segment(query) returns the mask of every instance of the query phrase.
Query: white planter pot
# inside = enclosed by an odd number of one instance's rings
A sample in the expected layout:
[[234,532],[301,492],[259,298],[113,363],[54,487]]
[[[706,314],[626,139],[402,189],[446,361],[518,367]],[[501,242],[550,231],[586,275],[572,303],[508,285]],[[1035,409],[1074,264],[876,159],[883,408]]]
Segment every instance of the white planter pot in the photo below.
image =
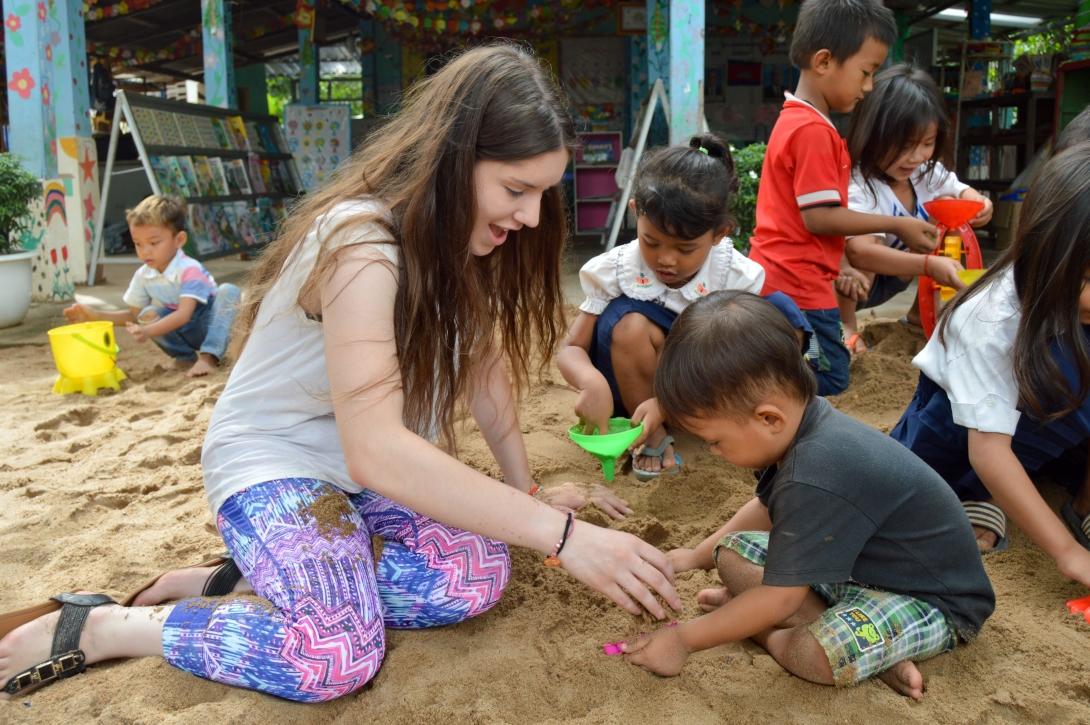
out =
[[0,328],[18,325],[24,320],[30,306],[32,283],[32,261],[36,253],[32,250],[13,254],[0,255]]

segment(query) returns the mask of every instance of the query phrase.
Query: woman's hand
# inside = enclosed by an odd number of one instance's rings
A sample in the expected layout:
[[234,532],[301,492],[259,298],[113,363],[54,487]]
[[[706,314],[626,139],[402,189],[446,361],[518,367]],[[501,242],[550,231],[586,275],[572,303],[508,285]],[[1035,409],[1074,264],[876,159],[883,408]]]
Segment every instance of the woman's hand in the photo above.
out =
[[664,422],[664,416],[655,398],[651,398],[638,405],[632,415],[631,420],[634,425],[643,423],[643,431],[630,446],[628,450],[637,450],[649,436],[657,432]]
[[609,432],[609,421],[613,408],[612,393],[605,378],[599,374],[598,379],[592,384],[581,390],[575,406],[575,412],[584,425],[584,432],[588,434],[596,431],[601,435]]
[[598,527],[583,521],[576,521],[560,558],[563,567],[578,580],[599,592],[633,615],[641,615],[645,610],[658,619],[664,619],[667,612],[655,596],[660,596],[674,611],[682,611],[682,602],[673,585],[674,573],[665,554],[631,534]]
[[563,512],[574,512],[580,510],[589,503],[594,505],[612,518],[618,520],[622,520],[633,511],[626,501],[618,496],[609,488],[600,484],[589,485],[567,482],[560,485],[544,488],[538,496],[542,501]]

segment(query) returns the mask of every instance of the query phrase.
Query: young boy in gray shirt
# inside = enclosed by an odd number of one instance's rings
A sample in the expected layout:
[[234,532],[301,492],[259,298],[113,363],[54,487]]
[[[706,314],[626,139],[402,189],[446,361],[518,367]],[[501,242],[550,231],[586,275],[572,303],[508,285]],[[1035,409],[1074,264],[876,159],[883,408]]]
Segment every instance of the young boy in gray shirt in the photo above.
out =
[[914,663],[953,649],[957,642],[973,639],[996,603],[966,515],[948,485],[920,459],[889,437],[837,411],[815,393],[815,378],[798,351],[795,333],[773,306],[758,296],[732,291],[714,293],[694,303],[677,319],[663,350],[655,381],[657,401],[669,420],[708,442],[711,452],[733,464],[761,470],[755,496],[722,528],[695,548],[670,551],[674,571],[717,568],[724,588],[703,590],[698,598],[705,615],[624,643],[629,661],[662,675],[677,675],[691,652],[751,637],[790,672],[811,682],[847,686],[876,675],[898,692],[919,700],[923,694],[923,678]]

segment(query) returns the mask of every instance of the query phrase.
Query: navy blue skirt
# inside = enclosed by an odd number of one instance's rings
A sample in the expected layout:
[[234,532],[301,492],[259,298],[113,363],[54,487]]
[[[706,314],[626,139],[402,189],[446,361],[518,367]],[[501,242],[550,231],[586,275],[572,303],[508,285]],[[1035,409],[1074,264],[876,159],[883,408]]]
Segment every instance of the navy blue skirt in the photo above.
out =
[[[915,453],[944,478],[962,501],[990,500],[991,496],[970,465],[968,453],[968,429],[953,423],[950,402],[946,393],[939,385],[921,373],[915,395],[890,435]],[[1090,398],[1078,409],[1061,419],[1048,423],[1042,423],[1023,412],[1012,439],[1011,449],[1028,474],[1042,474],[1060,483],[1073,493],[1081,487],[1085,479],[1088,451],[1087,442],[1090,437]],[[1077,372],[1070,354],[1061,352],[1057,344],[1053,344],[1051,352],[1057,360],[1072,389],[1076,388]]]
[[[668,335],[677,314],[652,301],[637,300],[621,295],[611,301],[598,317],[588,352],[592,363],[605,377],[610,387],[613,397],[614,416],[630,417],[630,413],[624,406],[613,369],[611,351],[613,329],[626,314],[633,313],[642,315]],[[781,292],[775,292],[764,297],[780,310],[795,329],[801,330],[804,334],[803,350],[808,348],[813,328],[791,297]]]

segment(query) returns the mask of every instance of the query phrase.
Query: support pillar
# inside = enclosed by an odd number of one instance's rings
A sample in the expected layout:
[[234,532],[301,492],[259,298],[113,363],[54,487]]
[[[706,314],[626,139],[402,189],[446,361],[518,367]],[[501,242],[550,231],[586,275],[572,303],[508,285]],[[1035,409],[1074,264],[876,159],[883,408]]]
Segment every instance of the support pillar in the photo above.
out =
[[702,130],[704,114],[705,4],[705,0],[670,0],[669,25],[669,64],[670,144],[687,144],[690,137]]
[[361,17],[359,24],[360,50],[359,59],[361,70],[363,117],[375,116],[377,109],[376,100],[377,102],[378,71],[376,36],[376,23],[371,17]]
[[319,101],[318,89],[319,77],[319,52],[314,40],[317,13],[316,0],[297,0],[295,20],[298,31],[299,57],[300,73],[298,103],[308,105],[317,105]]
[[231,13],[229,0],[201,0],[205,96],[207,104],[223,108],[237,108],[237,101],[234,74],[233,44],[231,28]]
[[971,0],[968,20],[969,20],[970,40],[983,40],[991,37],[991,24],[990,17],[992,9],[992,0]]
[[3,5],[9,127],[9,146],[29,172],[40,178],[51,178],[57,174],[55,139],[56,126],[53,112],[52,69],[53,47],[48,15],[50,8],[55,8],[53,2],[32,3],[21,0],[4,0]]

